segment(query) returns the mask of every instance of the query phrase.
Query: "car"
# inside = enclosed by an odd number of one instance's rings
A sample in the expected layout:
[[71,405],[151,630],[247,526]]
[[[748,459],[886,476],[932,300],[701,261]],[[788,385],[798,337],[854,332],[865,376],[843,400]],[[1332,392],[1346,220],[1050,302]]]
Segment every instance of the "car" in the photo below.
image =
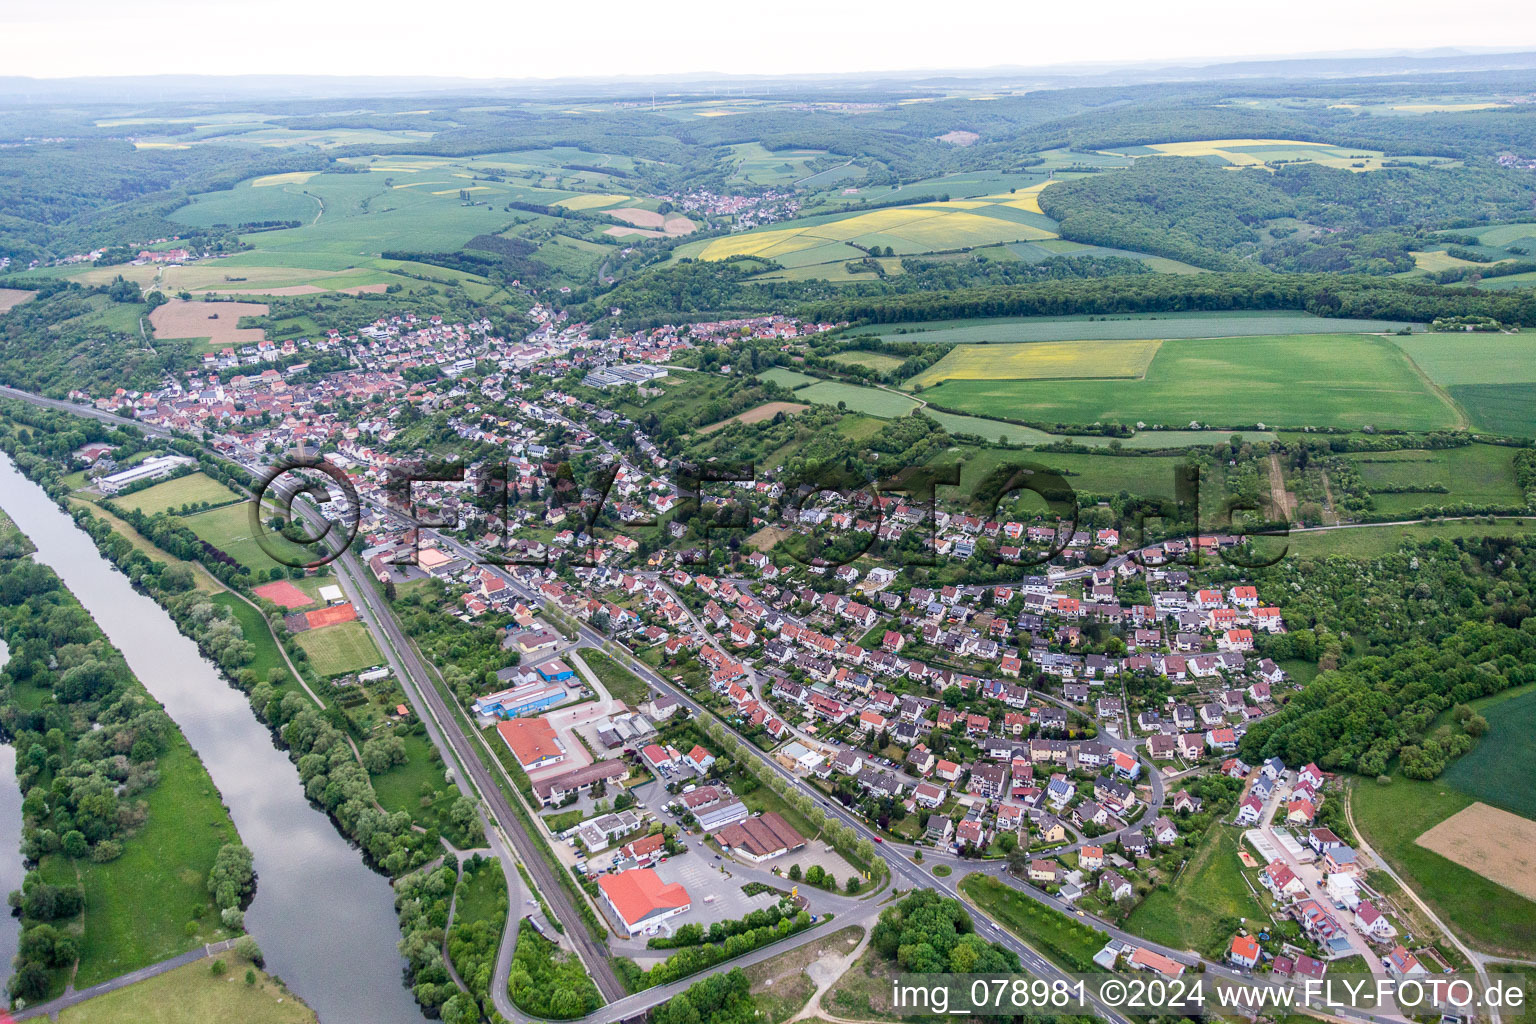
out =
[[720,855],[718,854],[717,853],[714,857],[714,859],[718,860],[722,859]]
[[874,840],[875,843],[880,844],[884,842],[883,838],[875,835]]
[[1085,917],[1084,911],[1080,909],[1075,912],[1077,917]]

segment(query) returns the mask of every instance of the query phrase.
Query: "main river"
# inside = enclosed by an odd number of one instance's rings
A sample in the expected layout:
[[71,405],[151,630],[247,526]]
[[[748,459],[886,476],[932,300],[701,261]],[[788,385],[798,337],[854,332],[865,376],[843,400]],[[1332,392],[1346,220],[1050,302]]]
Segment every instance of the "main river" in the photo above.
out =
[[[130,667],[175,720],[201,758],[227,804],[244,843],[253,851],[259,887],[245,921],[261,946],[270,971],[278,975],[329,1024],[416,1024],[424,1019],[402,980],[392,889],[335,830],[329,819],[306,801],[296,768],[275,745],[241,693],[232,688],[154,601],[138,592],[97,550],[92,540],[4,455],[0,453],[0,505],[37,547],[36,559],[54,569],[124,655]],[[0,861],[15,860],[14,849],[0,850]]]

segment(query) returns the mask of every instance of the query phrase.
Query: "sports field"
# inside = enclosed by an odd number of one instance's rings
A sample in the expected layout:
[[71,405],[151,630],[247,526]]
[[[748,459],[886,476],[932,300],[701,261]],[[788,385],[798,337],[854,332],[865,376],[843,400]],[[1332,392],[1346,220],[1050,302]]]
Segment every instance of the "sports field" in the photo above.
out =
[[313,629],[297,634],[294,639],[306,653],[316,672],[322,676],[331,676],[358,671],[379,665],[383,659],[363,622],[353,620],[321,629]]
[[1399,349],[1382,339],[1359,335],[1281,336],[1235,339],[1194,339],[1163,342],[1142,379],[1090,381],[952,381],[927,390],[924,397],[948,408],[974,414],[1049,423],[1144,422],[1178,426],[1189,424],[1374,427],[1424,430],[1456,427],[1459,415],[1423,380]]
[[203,502],[210,504],[221,504],[236,501],[241,497],[221,483],[201,473],[195,473],[171,480],[114,500],[120,506],[150,515],[181,507],[190,503]]
[[947,380],[1017,380],[1138,378],[1144,376],[1161,343],[1156,340],[1130,340],[1031,343],[986,345],[958,345],[928,369],[904,382],[905,388],[929,387]]

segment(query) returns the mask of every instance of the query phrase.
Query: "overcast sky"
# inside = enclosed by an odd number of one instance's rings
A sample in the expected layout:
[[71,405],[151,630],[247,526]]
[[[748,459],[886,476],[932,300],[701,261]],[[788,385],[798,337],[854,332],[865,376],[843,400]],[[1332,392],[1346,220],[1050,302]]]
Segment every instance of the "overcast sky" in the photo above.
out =
[[517,0],[262,0],[247,4],[224,0],[70,0],[0,0],[0,74],[44,77],[163,74],[327,74],[430,75],[507,78],[699,72],[782,74],[1201,59],[1406,48],[1463,47],[1527,48],[1536,43],[1536,4],[1528,0],[1484,0],[1474,6],[1430,0],[1301,0],[1265,5],[1227,0],[1098,0],[1088,3],[969,0],[963,3],[865,2],[672,0],[659,4],[597,0],[531,4]]

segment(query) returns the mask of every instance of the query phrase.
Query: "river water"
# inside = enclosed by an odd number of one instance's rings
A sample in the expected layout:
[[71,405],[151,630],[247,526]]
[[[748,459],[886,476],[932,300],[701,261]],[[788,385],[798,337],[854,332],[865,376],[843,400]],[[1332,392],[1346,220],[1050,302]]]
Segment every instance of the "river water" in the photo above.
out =
[[[135,591],[68,517],[0,452],[0,505],[37,547],[36,559],[52,568],[87,609],[150,692],[165,706],[205,764],[255,862],[259,886],[245,923],[265,953],[267,969],[281,978],[329,1024],[417,1024],[425,1020],[403,983],[392,889],[385,878],[370,870],[324,814],[306,801],[295,766],[279,751],[241,693],[231,687],[152,599]],[[5,878],[19,841],[19,796],[10,770],[0,776],[0,879]]]

